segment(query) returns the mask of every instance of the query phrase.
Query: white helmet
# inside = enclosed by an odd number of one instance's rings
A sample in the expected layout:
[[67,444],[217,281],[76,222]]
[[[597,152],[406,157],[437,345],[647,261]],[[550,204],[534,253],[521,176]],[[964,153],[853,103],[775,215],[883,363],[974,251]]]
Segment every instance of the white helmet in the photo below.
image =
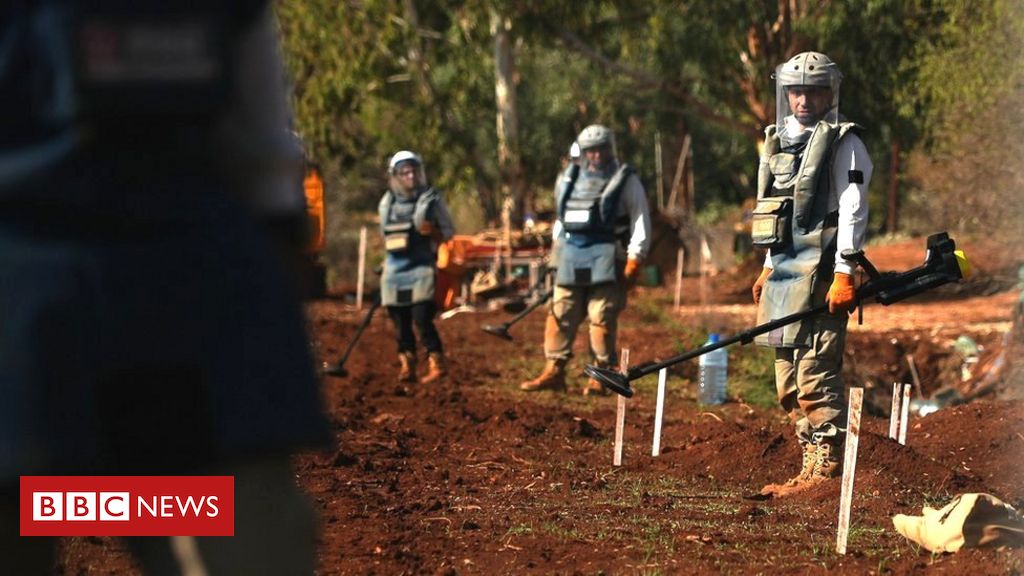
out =
[[580,132],[576,140],[581,152],[585,152],[589,149],[605,146],[609,147],[611,154],[610,162],[617,162],[617,152],[614,134],[611,129],[599,124],[594,124],[586,127]]
[[585,127],[579,134],[576,141],[583,152],[588,149],[604,145],[610,145],[614,148],[614,134],[610,129],[602,125],[595,124]]
[[394,175],[399,164],[406,162],[411,162],[418,167],[422,167],[422,158],[417,154],[411,151],[403,150],[393,155],[390,160],[388,169],[390,174]]
[[388,172],[391,182],[391,188],[397,192],[406,185],[397,178],[397,172],[400,166],[407,164],[414,165],[416,172],[414,187],[426,186],[425,170],[421,156],[411,151],[404,150],[398,152],[392,156],[389,162]]
[[[821,120],[833,125],[838,123],[839,90],[842,78],[838,65],[823,53],[809,51],[798,54],[777,67],[773,76],[776,81],[777,113],[776,122],[785,145],[806,140],[810,135],[811,129]],[[789,96],[790,89],[804,88],[807,92],[819,94],[821,99],[828,98],[827,102],[815,102],[816,106],[799,112],[792,109]]]

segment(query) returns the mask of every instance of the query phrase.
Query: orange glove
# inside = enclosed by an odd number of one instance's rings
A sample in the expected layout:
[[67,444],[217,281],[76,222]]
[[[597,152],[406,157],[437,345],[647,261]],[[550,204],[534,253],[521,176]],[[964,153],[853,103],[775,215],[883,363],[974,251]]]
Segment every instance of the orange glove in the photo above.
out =
[[759,304],[763,290],[764,285],[773,271],[773,268],[764,267],[761,272],[761,273],[755,282],[752,288],[752,294],[754,303]]
[[627,280],[632,282],[632,281],[636,280],[640,270],[640,260],[633,258],[629,258],[626,263],[624,271],[624,275]]
[[839,311],[847,311],[853,308],[855,304],[855,290],[853,286],[851,275],[845,273],[837,272],[830,287],[826,298],[829,304],[829,309],[830,313],[835,313]]

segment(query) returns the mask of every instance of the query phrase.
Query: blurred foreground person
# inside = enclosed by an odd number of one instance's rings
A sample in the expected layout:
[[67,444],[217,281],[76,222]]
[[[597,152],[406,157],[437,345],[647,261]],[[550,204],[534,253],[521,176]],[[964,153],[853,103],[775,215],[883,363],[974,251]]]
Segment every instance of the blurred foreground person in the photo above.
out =
[[[578,162],[572,160],[555,189],[557,218],[553,230],[553,247],[551,265],[557,268],[553,298],[546,321],[544,337],[545,368],[537,378],[521,383],[522,391],[566,390],[565,374],[578,328],[584,317],[589,319],[590,350],[598,366],[608,368],[618,364],[616,342],[618,317],[625,306],[628,287],[635,281],[650,243],[651,223],[648,204],[643,186],[631,167],[618,161],[614,135],[608,127],[593,124],[583,129],[576,139],[581,155]],[[600,383],[591,378],[582,390],[584,395],[606,393]]]
[[841,258],[841,251],[863,247],[868,216],[867,192],[873,169],[857,124],[845,122],[838,112],[841,74],[837,65],[823,53],[803,52],[777,67],[775,74],[778,107],[777,123],[768,127],[759,169],[757,206],[752,221],[753,245],[768,249],[764,268],[752,289],[754,302],[758,304],[758,325],[829,302],[829,312],[778,329],[754,339],[757,344],[776,348],[776,384],[779,401],[794,423],[803,454],[801,472],[784,483],[765,486],[762,493],[779,496],[796,493],[840,474],[847,421],[846,390],[841,374],[848,313],[855,303],[851,264]]
[[414,323],[427,353],[428,370],[419,383],[428,384],[443,378],[448,371],[440,336],[434,324],[436,312],[435,293],[437,250],[439,243],[448,241],[455,235],[449,211],[438,189],[428,186],[422,158],[414,152],[400,151],[391,158],[388,169],[389,185],[378,206],[387,255],[381,279],[381,304],[385,306],[396,328],[400,369],[398,380],[402,382],[416,382],[417,355]]
[[0,344],[0,457],[3,523],[0,546],[5,567],[13,575],[52,572],[55,538],[19,537],[17,489],[20,475],[234,475],[235,537],[126,538],[127,544],[147,574],[312,574],[316,535],[312,510],[296,486],[288,456],[298,449],[326,444],[330,438],[321,408],[297,292],[288,275],[305,239],[301,154],[287,130],[289,116],[273,19],[267,3],[238,0],[197,3],[41,0],[6,2],[0,10],[0,106],[5,118],[0,129],[0,306],[4,307]]

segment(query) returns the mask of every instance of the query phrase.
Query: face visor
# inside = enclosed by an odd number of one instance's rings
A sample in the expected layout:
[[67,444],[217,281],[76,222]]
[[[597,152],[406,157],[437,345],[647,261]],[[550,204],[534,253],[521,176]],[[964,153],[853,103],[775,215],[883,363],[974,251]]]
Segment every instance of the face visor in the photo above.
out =
[[425,170],[420,156],[414,153],[406,151],[402,151],[394,155],[389,163],[389,183],[392,190],[397,193],[407,193],[426,185]]
[[816,53],[804,53],[779,66],[775,70],[778,133],[784,147],[806,142],[816,125],[823,121],[833,126],[839,123],[839,90],[842,77],[837,66],[823,55]]
[[[617,160],[617,152],[614,135],[609,128],[599,125],[592,125],[583,129],[576,140],[581,152],[581,166],[587,170],[596,171],[602,171],[615,164]],[[598,149],[602,151],[598,160],[599,164],[593,165],[590,158],[594,155],[588,153]]]
[[397,193],[410,192],[420,187],[425,186],[425,173],[422,164],[418,164],[413,161],[405,161],[397,164],[390,174],[390,178],[392,190]]

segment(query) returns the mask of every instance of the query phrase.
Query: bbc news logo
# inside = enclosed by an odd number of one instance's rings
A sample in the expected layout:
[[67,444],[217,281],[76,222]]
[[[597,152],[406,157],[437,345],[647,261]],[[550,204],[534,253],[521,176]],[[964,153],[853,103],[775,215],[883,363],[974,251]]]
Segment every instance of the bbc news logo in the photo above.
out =
[[230,476],[22,476],[20,480],[20,535],[25,536],[234,536],[234,478]]

